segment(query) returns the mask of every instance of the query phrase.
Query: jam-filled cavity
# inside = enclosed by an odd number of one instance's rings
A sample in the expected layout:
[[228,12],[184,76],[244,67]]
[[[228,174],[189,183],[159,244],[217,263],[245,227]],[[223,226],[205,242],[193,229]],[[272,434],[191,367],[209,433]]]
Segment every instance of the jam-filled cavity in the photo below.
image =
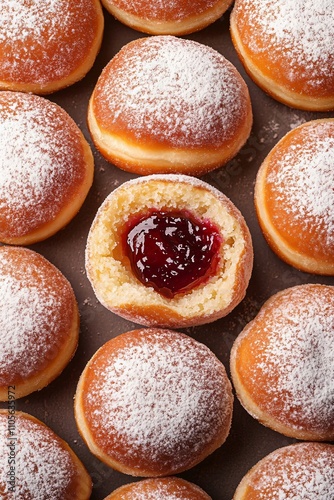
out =
[[205,282],[215,274],[219,259],[219,249],[222,243],[222,238],[217,228],[210,221],[198,219],[186,211],[168,211],[153,210],[133,217],[129,222],[124,235],[124,242],[125,252],[131,264],[132,271],[139,281],[148,287],[152,287],[163,296],[173,298],[176,294],[188,292],[196,286]]

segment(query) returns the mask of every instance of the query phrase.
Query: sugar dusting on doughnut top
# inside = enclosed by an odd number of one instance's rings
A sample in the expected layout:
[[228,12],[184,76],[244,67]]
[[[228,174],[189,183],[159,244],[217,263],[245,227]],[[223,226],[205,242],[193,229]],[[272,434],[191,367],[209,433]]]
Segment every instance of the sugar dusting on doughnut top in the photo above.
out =
[[154,140],[162,144],[170,144],[180,147],[200,147],[209,144],[217,146],[232,137],[237,127],[243,122],[246,112],[248,94],[245,85],[236,69],[223,56],[213,49],[199,43],[170,36],[156,36],[137,40],[124,47],[107,66],[102,73],[95,91],[94,110],[110,130],[119,130],[137,139]]
[[21,236],[53,220],[73,194],[84,177],[85,173],[82,164],[83,153],[79,131],[62,109],[45,99],[37,96],[12,92],[2,92],[0,99],[0,233],[9,236]]
[[286,77],[292,82],[302,80],[304,84],[318,89],[322,82],[328,78],[334,79],[334,27],[333,0],[241,0],[236,2],[236,14],[242,30],[246,26],[245,42],[255,54],[268,54],[268,60],[275,62],[280,59],[283,65],[279,67],[279,76]]
[[88,404],[93,410],[89,419],[98,443],[103,448],[110,446],[112,455],[123,463],[130,463],[134,460],[138,460],[147,467],[157,466],[177,468],[185,466],[214,441],[224,425],[228,424],[230,416],[231,395],[225,372],[222,365],[206,346],[175,332],[148,329],[142,331],[135,337],[129,334],[126,342],[115,354],[111,351],[102,352],[91,365],[94,375],[93,381],[85,390]]
[[0,329],[1,333],[0,344],[0,385],[6,386],[36,374],[55,358],[69,328],[69,315],[71,319],[72,292],[67,282],[55,268],[39,255],[29,250],[12,247],[0,247]]
[[332,500],[334,497],[334,447],[317,443],[300,443],[296,445],[291,445],[284,448],[280,448],[269,455],[259,464],[251,475],[249,481],[249,486],[252,490],[251,497],[260,500],[283,500],[310,499]]
[[[260,382],[265,394],[265,402],[261,403],[270,414],[274,414],[276,419],[283,423],[289,423],[294,429],[334,430],[334,370],[334,287],[327,287],[319,285],[305,285],[287,290],[284,295],[270,305],[270,309],[260,311],[259,320],[263,326],[263,331],[253,338],[251,349],[255,357],[255,363],[248,368],[250,380],[255,388]],[[258,331],[256,318],[255,325],[249,327]],[[264,347],[262,339],[267,340]]]
[[0,19],[0,81],[7,80],[21,82],[32,82],[42,84],[65,76],[71,73],[81,61],[94,40],[96,25],[96,14],[94,5],[91,0],[77,0],[73,1],[63,0],[15,0],[1,0]]
[[[64,500],[72,477],[74,473],[74,469],[69,452],[63,449],[60,444],[55,438],[53,432],[47,428],[19,414],[15,414],[15,422],[9,422],[7,413],[2,413],[0,417],[0,469],[2,473],[0,480],[0,488],[6,499],[22,499],[47,500],[51,498],[55,500]],[[9,470],[8,459],[10,450],[8,443],[15,443],[15,490],[11,493],[9,479],[6,474]]]
[[[275,225],[276,221],[276,212],[283,210],[287,215],[290,226],[285,229],[293,233],[300,230],[300,226],[304,227],[313,237],[312,245],[315,252],[324,251],[324,246],[328,248],[330,253],[334,256],[333,250],[334,244],[334,120],[309,122],[290,133],[291,144],[281,153],[279,144],[273,161],[278,164],[270,169],[266,181],[270,189],[271,195],[275,200],[275,208],[272,216]],[[277,215],[278,221],[281,216]]]
[[196,2],[193,0],[156,0],[149,2],[141,0],[113,0],[113,4],[125,11],[144,18],[161,22],[171,20],[182,20],[194,15],[198,15],[206,11],[214,6],[218,3],[217,0],[196,0]]

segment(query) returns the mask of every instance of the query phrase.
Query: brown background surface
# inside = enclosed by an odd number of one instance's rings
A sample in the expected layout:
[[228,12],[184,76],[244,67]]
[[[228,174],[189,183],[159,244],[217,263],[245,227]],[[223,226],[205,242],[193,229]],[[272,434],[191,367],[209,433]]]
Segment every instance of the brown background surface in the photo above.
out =
[[[86,466],[94,483],[92,499],[99,500],[121,485],[137,479],[119,473],[111,469],[92,456],[78,434],[73,415],[73,399],[78,379],[86,363],[100,346],[109,339],[139,326],[116,316],[101,306],[96,299],[85,274],[84,263],[84,253],[88,231],[98,208],[107,195],[119,185],[135,176],[120,170],[106,162],[93,146],[86,124],[87,107],[89,98],[102,69],[124,44],[136,38],[147,36],[122,25],[105,12],[105,30],[102,48],[93,68],[82,81],[65,90],[47,97],[62,106],[75,120],[92,146],[95,159],[95,177],[93,186],[80,212],[67,227],[50,239],[30,247],[43,255],[59,268],[72,284],[78,301],[81,315],[81,326],[79,347],[74,358],[60,376],[46,388],[16,402],[16,409],[30,413],[43,421],[68,443]],[[334,115],[329,113],[310,113],[291,109],[273,100],[256,87],[245,73],[232,45],[229,32],[229,12],[208,28],[185,37],[211,46],[220,52],[236,66],[248,84],[253,105],[254,123],[251,135],[246,145],[228,165],[202,177],[227,195],[242,212],[252,233],[255,255],[253,275],[244,301],[227,317],[209,325],[183,330],[210,348],[224,364],[229,374],[229,354],[233,341],[248,321],[254,317],[264,301],[274,293],[290,286],[311,282],[316,283],[334,284],[334,279],[329,277],[319,277],[300,272],[279,260],[268,247],[258,225],[253,204],[253,190],[256,173],[264,157],[283,135],[297,125],[308,120]],[[235,401],[232,429],[226,443],[218,450],[196,467],[179,476],[198,484],[215,500],[230,500],[240,480],[250,467],[271,451],[294,441],[261,426]],[[6,402],[0,405],[6,409]]]

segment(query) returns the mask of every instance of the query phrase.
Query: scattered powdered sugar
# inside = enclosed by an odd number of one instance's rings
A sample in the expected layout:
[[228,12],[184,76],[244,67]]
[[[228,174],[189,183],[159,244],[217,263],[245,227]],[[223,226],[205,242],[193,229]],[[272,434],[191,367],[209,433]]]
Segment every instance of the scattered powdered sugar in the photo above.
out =
[[[172,466],[174,470],[189,463],[209,445],[213,443],[225,425],[229,426],[231,397],[225,372],[220,362],[205,346],[174,332],[153,331],[148,329],[136,340],[131,340],[114,356],[107,359],[104,365],[95,369],[95,382],[88,390],[87,398],[91,402],[98,401],[98,408],[94,410],[92,417],[93,425],[97,434],[102,430],[107,436],[112,436],[116,443],[121,446],[121,460],[140,456],[140,461],[152,464],[161,461]],[[116,448],[113,453],[118,454]]]
[[[185,484],[180,481],[175,480],[175,478],[169,478],[167,479],[145,480],[137,482],[132,486],[131,493],[131,500],[198,500],[199,498],[203,498],[202,494],[195,494],[195,486],[193,491],[189,492],[189,483]],[[127,493],[126,497],[129,498]]]
[[[170,141],[177,146],[199,147],[213,142],[216,147],[235,134],[238,124],[244,122],[247,97],[243,82],[236,70],[223,56],[213,49],[193,41],[169,36],[156,36],[138,40],[133,44],[127,45],[105,69],[97,85],[99,111],[108,122],[130,131],[137,138],[148,136],[163,143]],[[121,56],[121,64],[116,63]]]
[[308,85],[318,87],[319,83],[329,76],[333,77],[334,47],[333,39],[334,27],[333,0],[242,0],[236,3],[236,11],[240,16],[240,22],[243,23],[246,18],[249,29],[249,37],[246,42],[255,53],[269,53],[272,60],[281,59],[284,53],[284,75],[291,81],[302,79]]
[[[10,434],[8,434],[8,424],[7,415],[3,413],[0,419],[0,466],[1,474],[0,478],[1,490],[7,500],[22,499],[45,500],[63,500],[67,498],[66,491],[73,476],[73,464],[69,452],[63,449],[51,430],[16,413],[15,422],[11,427]],[[15,492],[9,492],[9,469],[8,459],[10,450],[9,443],[11,442],[15,453],[14,477],[15,485]]]
[[[78,57],[82,58],[82,52],[88,40],[94,38],[93,23],[89,22],[94,3],[89,0],[77,0],[73,3],[66,0],[28,0],[1,0],[0,19],[0,43],[1,47],[0,66],[0,75],[4,74],[12,80],[25,81],[31,80],[42,84],[48,82],[52,78],[61,78],[73,71],[73,65],[78,64]],[[80,15],[80,23],[77,21]]]
[[328,445],[324,445],[313,443],[303,443],[286,447],[278,450],[272,453],[261,462],[251,478],[251,486],[257,499],[262,500],[302,500],[333,500],[334,496],[334,447]]
[[[330,247],[334,245],[334,127],[333,121],[323,122],[309,122],[297,132],[296,139],[292,141],[291,145],[287,151],[280,155],[277,161],[278,168],[269,172],[267,180],[278,207],[283,208],[286,213],[292,215],[289,219],[289,223],[293,232],[293,219],[298,224],[303,223],[307,229],[311,227],[313,231],[320,234],[318,240]],[[279,144],[276,151],[280,151]]]
[[15,248],[12,254],[10,247],[8,252],[2,251],[0,255],[0,329],[1,333],[0,348],[0,385],[7,385],[18,379],[25,378],[34,374],[45,365],[46,360],[52,360],[58,352],[57,341],[59,329],[64,326],[63,311],[65,296],[59,289],[59,280],[37,259],[23,255],[17,259]]
[[250,380],[256,385],[258,374],[265,381],[263,389],[268,397],[267,410],[274,413],[276,418],[282,422],[287,422],[295,428],[308,427],[314,430],[333,429],[334,418],[334,288],[307,285],[289,289],[285,296],[274,302],[268,312],[262,311],[259,316],[261,322],[264,322],[263,334],[267,340],[265,346],[260,338],[253,341],[253,350],[256,360],[251,370]]
[[45,99],[33,95],[4,92],[0,100],[0,210],[2,220],[18,235],[24,234],[44,223],[54,219],[75,184],[83,173],[78,171],[78,159],[80,143],[79,134],[70,129],[65,113],[57,106]]
[[[141,0],[114,0],[113,4],[119,8],[143,18],[160,22],[171,20],[178,21],[185,19],[194,14],[194,4],[193,0],[184,0],[181,2],[178,0],[156,0],[149,2]],[[218,3],[217,0],[196,0],[196,15],[198,15],[209,10]]]

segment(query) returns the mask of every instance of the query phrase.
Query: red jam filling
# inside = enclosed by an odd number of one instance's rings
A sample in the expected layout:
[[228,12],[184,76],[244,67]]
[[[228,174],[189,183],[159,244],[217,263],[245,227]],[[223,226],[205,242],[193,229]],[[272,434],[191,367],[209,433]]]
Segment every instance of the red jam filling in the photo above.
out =
[[208,221],[198,220],[187,212],[152,211],[133,218],[129,223],[125,236],[125,252],[130,261],[132,270],[137,279],[146,286],[151,286],[162,295],[168,298],[172,298],[179,293],[184,293],[205,282],[215,273],[218,262],[218,251],[222,242],[222,238],[215,226]]

